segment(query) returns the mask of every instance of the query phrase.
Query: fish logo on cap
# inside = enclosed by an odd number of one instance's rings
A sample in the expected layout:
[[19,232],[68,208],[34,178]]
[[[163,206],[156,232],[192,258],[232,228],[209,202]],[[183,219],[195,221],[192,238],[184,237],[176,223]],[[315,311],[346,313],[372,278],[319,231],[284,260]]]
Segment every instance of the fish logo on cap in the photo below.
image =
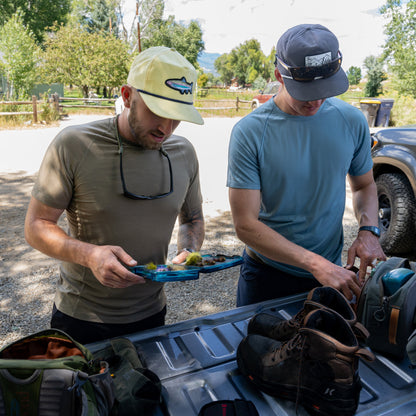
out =
[[180,94],[192,94],[193,82],[189,83],[190,82],[187,82],[185,77],[180,78],[182,79],[169,79],[165,81],[165,84],[169,87],[175,90],[180,92]]

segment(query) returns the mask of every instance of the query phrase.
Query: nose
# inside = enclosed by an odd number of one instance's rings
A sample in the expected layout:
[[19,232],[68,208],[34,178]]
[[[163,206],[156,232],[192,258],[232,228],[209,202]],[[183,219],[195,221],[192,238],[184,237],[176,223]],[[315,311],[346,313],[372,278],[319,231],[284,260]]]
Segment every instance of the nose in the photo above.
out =
[[165,118],[160,118],[158,128],[163,134],[164,136],[168,136],[172,134],[174,130],[174,120]]
[[312,106],[318,106],[322,104],[323,100],[321,99],[319,100],[306,101],[306,104]]

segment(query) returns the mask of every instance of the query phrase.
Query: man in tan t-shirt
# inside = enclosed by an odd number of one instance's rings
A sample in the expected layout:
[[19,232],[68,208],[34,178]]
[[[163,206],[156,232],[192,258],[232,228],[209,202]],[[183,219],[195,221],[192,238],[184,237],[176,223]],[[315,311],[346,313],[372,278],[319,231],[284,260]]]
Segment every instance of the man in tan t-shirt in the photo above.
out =
[[[197,76],[194,67],[175,50],[164,47],[154,47],[141,52],[134,60],[126,84],[122,86],[121,93],[125,109],[119,116],[68,128],[59,133],[47,150],[34,186],[26,218],[25,235],[29,244],[44,253],[62,261],[50,327],[61,329],[80,342],[88,343],[163,325],[166,312],[166,300],[162,284],[148,280],[131,272],[127,267],[151,262],[166,263],[169,244],[176,219],[179,218],[178,254],[171,262],[182,263],[191,250],[200,250],[204,236],[204,225],[198,163],[194,148],[188,140],[172,134],[182,120],[203,125],[203,120],[193,105],[193,95]],[[68,233],[58,226],[58,221],[65,210],[69,227]]]

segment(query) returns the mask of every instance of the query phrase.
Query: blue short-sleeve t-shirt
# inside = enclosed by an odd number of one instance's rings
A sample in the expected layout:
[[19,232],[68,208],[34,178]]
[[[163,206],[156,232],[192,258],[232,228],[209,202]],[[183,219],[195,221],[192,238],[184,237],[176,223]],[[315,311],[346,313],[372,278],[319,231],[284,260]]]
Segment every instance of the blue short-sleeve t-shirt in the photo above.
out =
[[[258,219],[289,240],[340,265],[343,242],[342,220],[345,206],[345,182],[347,174],[358,176],[365,174],[372,168],[369,127],[365,117],[360,110],[337,98],[329,98],[322,105],[318,112],[312,116],[296,116],[285,113],[278,108],[272,99],[238,122],[232,130],[229,148],[227,182],[228,187],[242,189],[255,189],[261,191],[261,207]],[[266,263],[290,273],[302,276],[312,276],[308,272],[291,266],[273,261],[257,253]]]

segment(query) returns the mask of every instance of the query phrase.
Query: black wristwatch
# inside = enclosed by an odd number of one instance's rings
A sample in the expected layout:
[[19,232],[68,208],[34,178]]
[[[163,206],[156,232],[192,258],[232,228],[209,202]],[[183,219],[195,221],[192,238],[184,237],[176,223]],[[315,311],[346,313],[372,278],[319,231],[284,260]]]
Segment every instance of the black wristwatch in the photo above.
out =
[[378,227],[374,226],[362,226],[359,228],[359,232],[362,231],[369,231],[374,235],[379,238],[381,234],[380,229]]

